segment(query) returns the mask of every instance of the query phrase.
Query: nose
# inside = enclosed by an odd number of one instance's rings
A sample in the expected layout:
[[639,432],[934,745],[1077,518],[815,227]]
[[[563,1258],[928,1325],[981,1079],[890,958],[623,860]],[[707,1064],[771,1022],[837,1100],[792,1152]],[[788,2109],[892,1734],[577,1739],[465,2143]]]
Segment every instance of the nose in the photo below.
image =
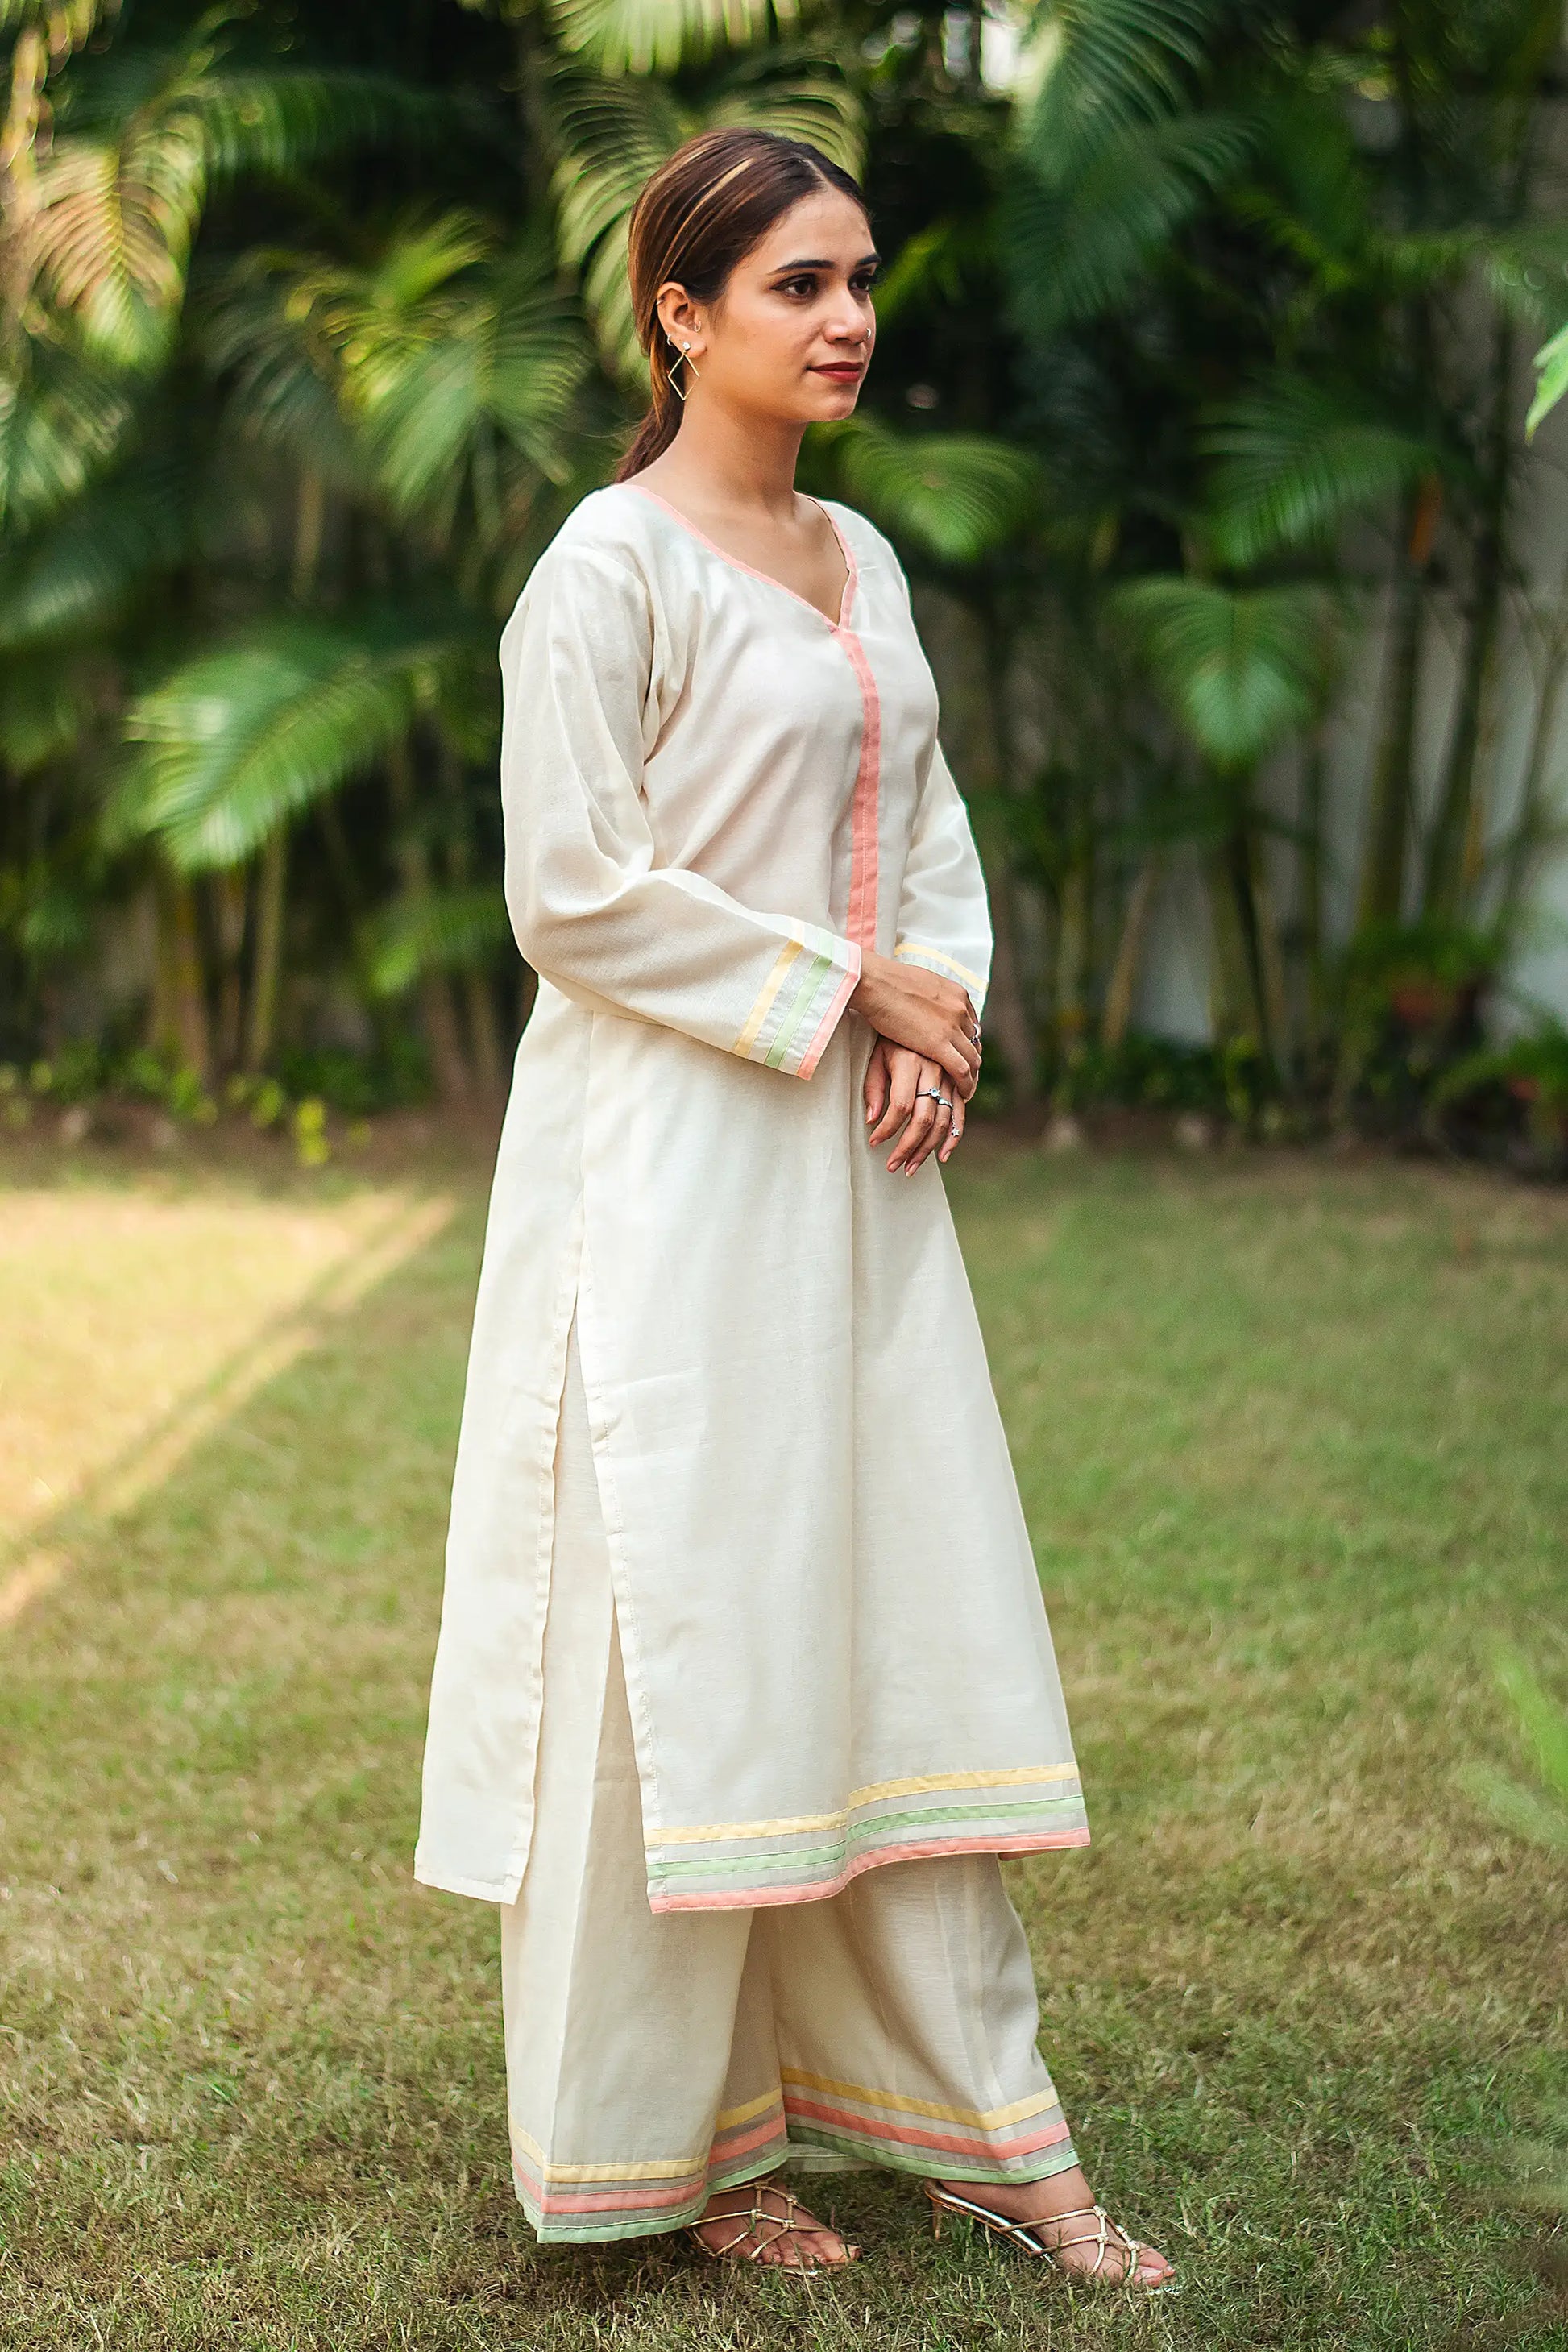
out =
[[849,310],[826,323],[826,331],[830,340],[860,347],[868,341],[869,330],[867,320],[857,311]]

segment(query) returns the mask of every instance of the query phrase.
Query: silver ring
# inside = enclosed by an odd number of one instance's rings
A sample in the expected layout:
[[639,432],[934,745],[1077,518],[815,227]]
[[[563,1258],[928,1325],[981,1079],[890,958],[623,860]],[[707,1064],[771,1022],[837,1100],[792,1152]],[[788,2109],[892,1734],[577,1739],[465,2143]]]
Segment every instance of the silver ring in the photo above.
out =
[[922,1095],[927,1096],[940,1103],[946,1099],[942,1095],[939,1087],[933,1087],[930,1088],[921,1090]]
[[938,1097],[940,1107],[949,1108],[950,1114],[952,1107],[951,1098],[942,1097]]

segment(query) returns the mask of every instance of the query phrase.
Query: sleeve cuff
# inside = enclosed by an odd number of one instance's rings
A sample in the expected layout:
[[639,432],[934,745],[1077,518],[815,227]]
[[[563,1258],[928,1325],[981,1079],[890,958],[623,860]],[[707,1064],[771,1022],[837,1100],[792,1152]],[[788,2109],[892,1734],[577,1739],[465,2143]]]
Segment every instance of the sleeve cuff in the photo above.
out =
[[801,937],[785,940],[732,1050],[752,1060],[788,1075],[809,1077],[815,1070],[860,977],[863,952],[858,943],[809,925],[801,925]]
[[984,977],[943,950],[914,940],[900,940],[893,950],[896,958],[922,966],[945,977],[958,980],[966,987],[974,1003],[977,1015],[983,1011],[988,983]]

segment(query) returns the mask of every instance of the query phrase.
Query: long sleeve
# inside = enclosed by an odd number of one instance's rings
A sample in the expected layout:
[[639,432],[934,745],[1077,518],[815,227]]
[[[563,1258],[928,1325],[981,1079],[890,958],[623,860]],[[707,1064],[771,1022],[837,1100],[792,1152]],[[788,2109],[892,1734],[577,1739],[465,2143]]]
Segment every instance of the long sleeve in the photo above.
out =
[[699,1041],[802,1078],[814,1071],[859,978],[862,953],[855,942],[795,917],[751,909],[697,872],[656,864],[657,846],[641,790],[656,626],[647,584],[635,571],[597,549],[555,549],[536,567],[501,639],[504,708],[501,762],[506,901],[521,951],[545,979],[579,1003],[674,1028]]
[[993,939],[984,877],[966,807],[938,744],[933,743],[930,764],[921,790],[900,902],[894,955],[963,982],[979,1015],[983,1011],[990,975]]

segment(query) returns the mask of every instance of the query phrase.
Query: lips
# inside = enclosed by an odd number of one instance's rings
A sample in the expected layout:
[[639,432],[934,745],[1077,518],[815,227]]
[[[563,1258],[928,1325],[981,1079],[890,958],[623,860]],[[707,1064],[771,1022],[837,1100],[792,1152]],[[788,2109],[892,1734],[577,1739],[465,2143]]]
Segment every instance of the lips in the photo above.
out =
[[850,362],[816,364],[813,371],[836,381],[847,383],[858,381],[865,372],[865,364],[862,361]]

